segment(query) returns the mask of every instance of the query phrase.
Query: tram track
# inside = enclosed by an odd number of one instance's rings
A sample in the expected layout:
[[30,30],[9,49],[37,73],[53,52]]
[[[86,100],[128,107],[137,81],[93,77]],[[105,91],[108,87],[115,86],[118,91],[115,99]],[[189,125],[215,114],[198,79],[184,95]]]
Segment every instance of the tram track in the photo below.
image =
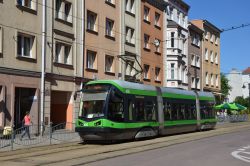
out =
[[52,149],[48,147],[48,149],[42,150],[43,148],[37,151],[32,151],[25,153],[19,154],[15,154],[8,156],[3,156],[1,153],[0,156],[1,165],[10,162],[12,166],[16,163],[28,163],[28,165],[81,165],[105,159],[126,155],[140,152],[150,150],[157,149],[177,144],[211,137],[239,131],[244,130],[250,130],[249,123],[245,125],[237,126],[228,126],[224,128],[220,128],[213,130],[202,132],[197,132],[179,135],[170,136],[153,139],[142,141],[126,142],[126,143],[106,145],[89,145],[75,144],[69,145],[65,147],[59,147]]

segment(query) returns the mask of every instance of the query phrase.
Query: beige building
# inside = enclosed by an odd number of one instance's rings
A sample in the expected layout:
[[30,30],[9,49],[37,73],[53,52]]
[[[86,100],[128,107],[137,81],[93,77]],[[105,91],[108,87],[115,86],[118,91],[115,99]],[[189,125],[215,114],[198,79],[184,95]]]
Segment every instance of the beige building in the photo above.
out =
[[47,2],[47,6],[46,10],[47,16],[47,36],[45,74],[44,112],[41,112],[41,115],[44,119],[45,124],[51,122],[55,125],[56,124],[66,123],[71,124],[78,116],[77,111],[78,113],[79,103],[74,100],[74,92],[80,89],[83,74],[83,40],[84,32],[83,28],[84,12],[83,14],[84,2],[81,0],[52,0]]
[[26,111],[30,111],[30,112],[34,125],[39,125],[39,120],[40,81],[41,73],[41,35],[42,29],[41,25],[42,19],[42,6],[37,4],[36,2],[41,3],[41,0],[32,1],[27,3],[20,1],[9,0],[7,1],[0,1],[0,68],[0,128],[13,125],[17,128],[21,126],[21,122],[24,116]]
[[119,79],[121,79],[129,81],[136,81],[140,80],[142,76],[141,55],[141,44],[142,40],[141,35],[141,11],[139,10],[141,7],[141,1],[139,0],[123,0],[119,1],[121,3],[120,20],[121,25],[120,30],[122,34],[121,36],[120,55],[122,55],[120,63],[120,74],[121,72]]
[[203,49],[202,53],[203,57],[202,64],[202,72],[203,76],[202,85],[202,89],[205,91],[209,91],[213,92],[216,96],[220,96],[221,89],[220,72],[220,36],[221,30],[214,25],[209,22],[210,21],[204,20],[192,20],[191,22],[195,25],[202,29],[204,32],[202,49]]
[[[37,126],[37,132],[41,123],[49,124],[50,121],[56,124],[74,121],[75,115],[74,107],[78,106],[78,103],[74,102],[73,97],[74,92],[80,89],[80,84],[82,80],[83,70],[82,71],[83,58],[81,58],[83,54],[83,38],[78,38],[84,34],[82,25],[83,13],[81,9],[84,5],[81,0],[54,0],[48,1],[44,5],[42,0],[17,0],[19,1],[10,0],[8,1],[0,1],[0,98],[0,127],[14,125],[16,129],[21,126],[21,122],[24,116],[26,111],[30,112],[34,127]],[[41,81],[42,65],[42,58],[45,54],[45,61],[44,65],[45,73],[44,82]],[[43,31],[43,17],[46,24],[46,31]],[[46,19],[43,15],[43,8],[46,9]],[[42,39],[43,34],[45,34],[45,43]],[[41,85],[45,85],[44,91]],[[42,47],[44,42],[46,47]]]
[[98,79],[118,79],[119,71],[120,71],[119,64],[119,59],[116,55],[120,55],[121,39],[122,34],[120,30],[120,13],[121,1],[115,0],[108,0],[98,1],[89,0],[85,0],[85,44],[84,53],[85,57],[84,62],[84,78],[89,80]]

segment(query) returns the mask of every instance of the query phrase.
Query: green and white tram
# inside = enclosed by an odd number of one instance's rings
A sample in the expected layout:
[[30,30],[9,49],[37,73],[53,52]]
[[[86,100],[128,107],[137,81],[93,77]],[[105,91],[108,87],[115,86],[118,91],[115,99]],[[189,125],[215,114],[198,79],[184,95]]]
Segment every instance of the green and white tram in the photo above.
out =
[[[212,129],[216,126],[215,112],[213,109],[214,102],[215,102],[213,94],[208,92],[198,92],[198,95],[192,91],[183,90],[171,88],[164,88],[117,80],[100,80],[87,83],[82,91],[79,117],[76,121],[76,130],[82,138],[84,140],[118,140],[135,139],[158,136],[159,135],[167,135],[177,133],[188,132],[205,129]],[[200,116],[197,116],[196,108],[198,104],[195,103],[199,103],[200,107]]]

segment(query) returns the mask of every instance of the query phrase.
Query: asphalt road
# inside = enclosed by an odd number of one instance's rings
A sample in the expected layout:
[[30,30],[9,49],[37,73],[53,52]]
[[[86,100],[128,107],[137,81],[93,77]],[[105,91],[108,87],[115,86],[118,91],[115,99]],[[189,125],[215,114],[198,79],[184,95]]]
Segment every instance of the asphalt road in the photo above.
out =
[[203,139],[175,145],[159,149],[128,155],[100,161],[87,164],[93,166],[106,166],[110,165],[117,166],[156,166],[160,165],[183,166],[209,166],[213,165],[218,166],[250,166],[250,134],[249,130],[244,131],[228,134]]
[[204,166],[208,165],[229,166],[249,166],[248,159],[250,155],[250,122],[243,122],[245,123],[230,124],[225,126],[221,126],[214,130],[200,132],[196,132],[163,137],[141,141],[123,142],[125,143],[105,145],[107,144],[85,144],[73,143],[57,145],[45,146],[6,152],[0,152],[0,166],[18,166],[49,165],[54,166],[75,165],[90,165],[94,166],[105,165],[111,165],[115,166],[124,165],[128,166],[135,165],[151,166],[154,165],[189,166]]

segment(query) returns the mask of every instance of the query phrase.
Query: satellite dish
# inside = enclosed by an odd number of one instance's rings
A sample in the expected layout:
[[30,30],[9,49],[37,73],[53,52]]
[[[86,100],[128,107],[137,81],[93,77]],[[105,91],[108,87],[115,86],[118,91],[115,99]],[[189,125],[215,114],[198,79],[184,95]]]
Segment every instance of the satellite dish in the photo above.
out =
[[160,41],[157,39],[154,40],[154,44],[157,48],[160,44]]

